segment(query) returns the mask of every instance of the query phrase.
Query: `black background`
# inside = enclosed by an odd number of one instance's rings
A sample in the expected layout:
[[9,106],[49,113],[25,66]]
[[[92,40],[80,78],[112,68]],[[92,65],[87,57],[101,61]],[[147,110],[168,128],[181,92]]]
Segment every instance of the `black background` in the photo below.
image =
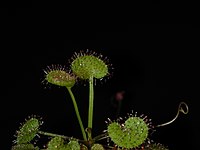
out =
[[[94,135],[101,133],[106,127],[105,120],[108,118],[115,118],[115,111],[111,103],[112,98],[118,91],[125,91],[125,96],[122,102],[121,116],[125,116],[132,111],[148,115],[154,124],[160,124],[169,121],[176,115],[178,106],[181,101],[187,102],[189,109],[189,114],[185,115],[181,114],[177,120],[168,126],[158,128],[152,137],[152,139],[168,146],[170,150],[197,149],[198,121],[198,97],[197,93],[199,85],[199,30],[198,25],[193,23],[161,22],[149,20],[143,21],[135,21],[134,17],[128,19],[133,21],[133,23],[124,22],[120,20],[110,21],[113,19],[111,15],[109,21],[101,19],[94,21],[84,16],[70,14],[63,9],[47,9],[34,7],[30,6],[29,8],[5,8],[0,10],[2,15],[1,22],[1,97],[0,103],[1,109],[1,138],[0,149],[10,149],[15,133],[19,126],[28,116],[35,115],[41,116],[44,122],[41,128],[46,131],[81,138],[80,131],[71,100],[66,90],[58,87],[42,84],[44,77],[43,69],[52,64],[60,64],[65,65],[74,53],[79,51],[88,49],[107,56],[113,66],[113,76],[105,82],[98,83],[95,87],[94,122]],[[87,124],[87,108],[88,104],[87,99],[88,94],[87,85],[78,84],[73,88],[85,127]]]

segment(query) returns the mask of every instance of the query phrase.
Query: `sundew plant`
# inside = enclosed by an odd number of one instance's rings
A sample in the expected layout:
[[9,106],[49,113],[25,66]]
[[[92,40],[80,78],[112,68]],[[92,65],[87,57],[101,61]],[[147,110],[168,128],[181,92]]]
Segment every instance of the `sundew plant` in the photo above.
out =
[[[112,66],[107,58],[102,55],[90,50],[83,51],[75,52],[69,60],[69,66],[65,67],[59,64],[55,65],[51,65],[44,69],[44,81],[47,83],[65,88],[66,88],[71,98],[79,125],[82,138],[70,137],[65,134],[61,135],[44,131],[42,131],[40,127],[41,127],[43,123],[42,119],[35,116],[29,116],[19,128],[16,132],[15,136],[15,140],[13,141],[12,150],[168,150],[168,147],[157,141],[152,140],[151,137],[157,128],[170,124],[177,119],[180,113],[187,114],[188,112],[188,105],[184,102],[180,102],[177,113],[174,118],[170,121],[159,125],[155,125],[149,117],[145,115],[132,112],[133,113],[127,113],[127,116],[122,116],[114,120],[109,119],[105,120],[106,124],[106,129],[97,135],[93,135],[94,128],[98,128],[98,126],[93,126],[93,117],[95,98],[94,92],[95,88],[95,84],[96,80],[101,80],[105,78],[111,78],[111,74]],[[73,94],[73,87],[78,85],[76,83],[82,81],[80,80],[84,80],[84,82],[88,83],[88,99],[88,116],[84,116],[88,121],[87,125],[84,125],[80,114],[76,99],[76,95]],[[46,144],[45,142],[43,146],[38,145],[38,141],[41,134],[48,139]]]

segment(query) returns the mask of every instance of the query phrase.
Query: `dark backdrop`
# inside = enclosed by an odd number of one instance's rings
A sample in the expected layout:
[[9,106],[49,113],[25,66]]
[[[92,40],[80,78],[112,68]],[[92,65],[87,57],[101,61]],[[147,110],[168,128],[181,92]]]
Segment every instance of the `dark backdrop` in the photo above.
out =
[[[109,59],[114,69],[112,70],[113,76],[105,82],[98,83],[95,87],[94,122],[94,135],[102,132],[107,127],[104,121],[108,118],[116,119],[116,109],[113,104],[115,94],[121,91],[125,92],[119,116],[124,116],[132,111],[141,114],[145,114],[152,119],[153,124],[160,124],[171,120],[177,113],[178,104],[182,101],[186,102],[189,107],[189,114],[185,115],[181,114],[179,118],[170,125],[157,129],[152,138],[156,141],[168,146],[170,150],[194,149],[197,148],[198,122],[198,102],[199,64],[199,27],[193,23],[189,24],[159,23],[149,22],[125,23],[121,25],[113,23],[107,23],[100,20],[95,23],[86,21],[82,18],[65,18],[60,16],[60,10],[52,9],[21,8],[9,9],[2,9],[1,30],[1,97],[0,101],[1,111],[1,136],[0,149],[10,149],[15,133],[19,126],[28,116],[35,115],[41,116],[44,122],[42,129],[50,132],[72,136],[81,137],[79,127],[70,97],[65,89],[43,84],[44,76],[43,69],[52,64],[60,64],[65,65],[74,53],[79,51],[88,49],[102,54]],[[87,121],[87,85],[78,84],[73,89],[76,95],[81,115],[86,127]]]

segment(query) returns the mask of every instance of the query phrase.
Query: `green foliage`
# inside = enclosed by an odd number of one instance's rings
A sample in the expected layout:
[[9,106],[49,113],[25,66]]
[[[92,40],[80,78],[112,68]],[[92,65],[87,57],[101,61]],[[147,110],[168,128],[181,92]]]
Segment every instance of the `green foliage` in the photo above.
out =
[[76,56],[76,57],[71,64],[71,68],[74,74],[80,78],[83,79],[90,79],[92,77],[99,79],[105,77],[108,73],[108,67],[105,62],[98,57],[94,56],[93,53],[89,54],[85,53],[87,54],[80,54]]
[[91,149],[92,150],[104,150],[104,149],[103,145],[99,144],[94,144]]
[[39,129],[40,123],[38,119],[34,118],[31,118],[25,122],[19,130],[18,132],[17,130],[17,136],[16,143],[19,144],[27,143],[31,141],[36,135]]
[[[93,117],[94,89],[94,79],[101,79],[109,75],[110,75],[108,63],[103,58],[103,56],[91,51],[85,51],[87,52],[80,51],[79,53],[75,53],[71,59],[70,67],[69,71],[60,65],[56,65],[48,66],[46,70],[44,70],[45,74],[45,82],[66,88],[70,95],[73,103],[76,114],[80,127],[84,139],[80,139],[63,135],[53,134],[55,133],[45,132],[40,130],[41,121],[35,117],[30,117],[20,128],[16,135],[16,139],[13,146],[12,145],[12,150],[105,150],[123,150],[127,149],[134,150],[169,150],[161,144],[153,143],[149,142],[150,137],[149,131],[152,127],[146,116],[145,117],[133,115],[129,115],[124,122],[119,118],[114,121],[110,120],[105,131],[98,135],[94,137],[92,133],[94,129],[92,125]],[[88,81],[89,87],[88,91],[89,95],[88,102],[89,102],[88,113],[88,124],[87,128],[84,128],[78,108],[75,97],[71,88],[72,88],[79,79]],[[177,114],[175,118],[168,122],[160,125],[154,125],[155,127],[159,127],[167,125],[173,122],[178,116],[180,112],[187,114],[188,110],[187,104],[180,102]],[[37,145],[37,141],[34,140],[37,135],[47,136],[49,140],[42,148]],[[108,140],[106,145],[101,144],[101,140]],[[185,105],[186,111],[180,106]]]
[[19,145],[15,145],[10,149],[13,150],[39,150],[39,147],[34,147],[34,145],[32,144],[17,144]]
[[60,65],[59,67],[57,66],[53,66],[52,67],[48,67],[48,68],[45,72],[46,74],[46,78],[45,78],[47,82],[58,86],[71,87],[69,88],[73,87],[76,81],[76,80],[75,76],[69,73],[65,70],[63,69],[65,68],[60,68]]
[[48,143],[47,146],[48,150],[53,150],[58,149],[59,150],[64,149],[64,140],[60,137],[56,137],[52,138]]
[[124,124],[120,124],[116,122],[110,123],[108,126],[108,134],[112,141],[119,146],[123,148],[135,148],[142,144],[146,139],[148,135],[148,130],[149,130],[148,126],[145,121],[141,118],[137,117],[129,117],[125,122]]
[[67,145],[68,150],[80,150],[80,143],[79,145],[78,141],[74,140],[71,140]]
[[77,140],[70,140],[67,144],[64,139],[60,137],[55,137],[51,139],[47,145],[47,149],[50,150],[80,150],[80,145]]

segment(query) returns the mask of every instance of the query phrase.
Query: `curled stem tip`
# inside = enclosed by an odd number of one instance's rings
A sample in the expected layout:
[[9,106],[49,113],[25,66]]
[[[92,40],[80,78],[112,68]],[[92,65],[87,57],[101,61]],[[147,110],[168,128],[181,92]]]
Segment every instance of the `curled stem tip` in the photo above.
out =
[[[188,106],[185,102],[181,102],[179,105],[179,107],[178,107],[180,112],[182,112],[184,114],[188,114],[189,110]],[[181,105],[184,105],[186,110],[185,111]]]
[[159,127],[171,124],[173,122],[177,119],[181,111],[183,114],[188,114],[189,110],[188,105],[184,102],[180,102],[179,104],[177,113],[175,117],[170,121],[156,126],[157,127]]

